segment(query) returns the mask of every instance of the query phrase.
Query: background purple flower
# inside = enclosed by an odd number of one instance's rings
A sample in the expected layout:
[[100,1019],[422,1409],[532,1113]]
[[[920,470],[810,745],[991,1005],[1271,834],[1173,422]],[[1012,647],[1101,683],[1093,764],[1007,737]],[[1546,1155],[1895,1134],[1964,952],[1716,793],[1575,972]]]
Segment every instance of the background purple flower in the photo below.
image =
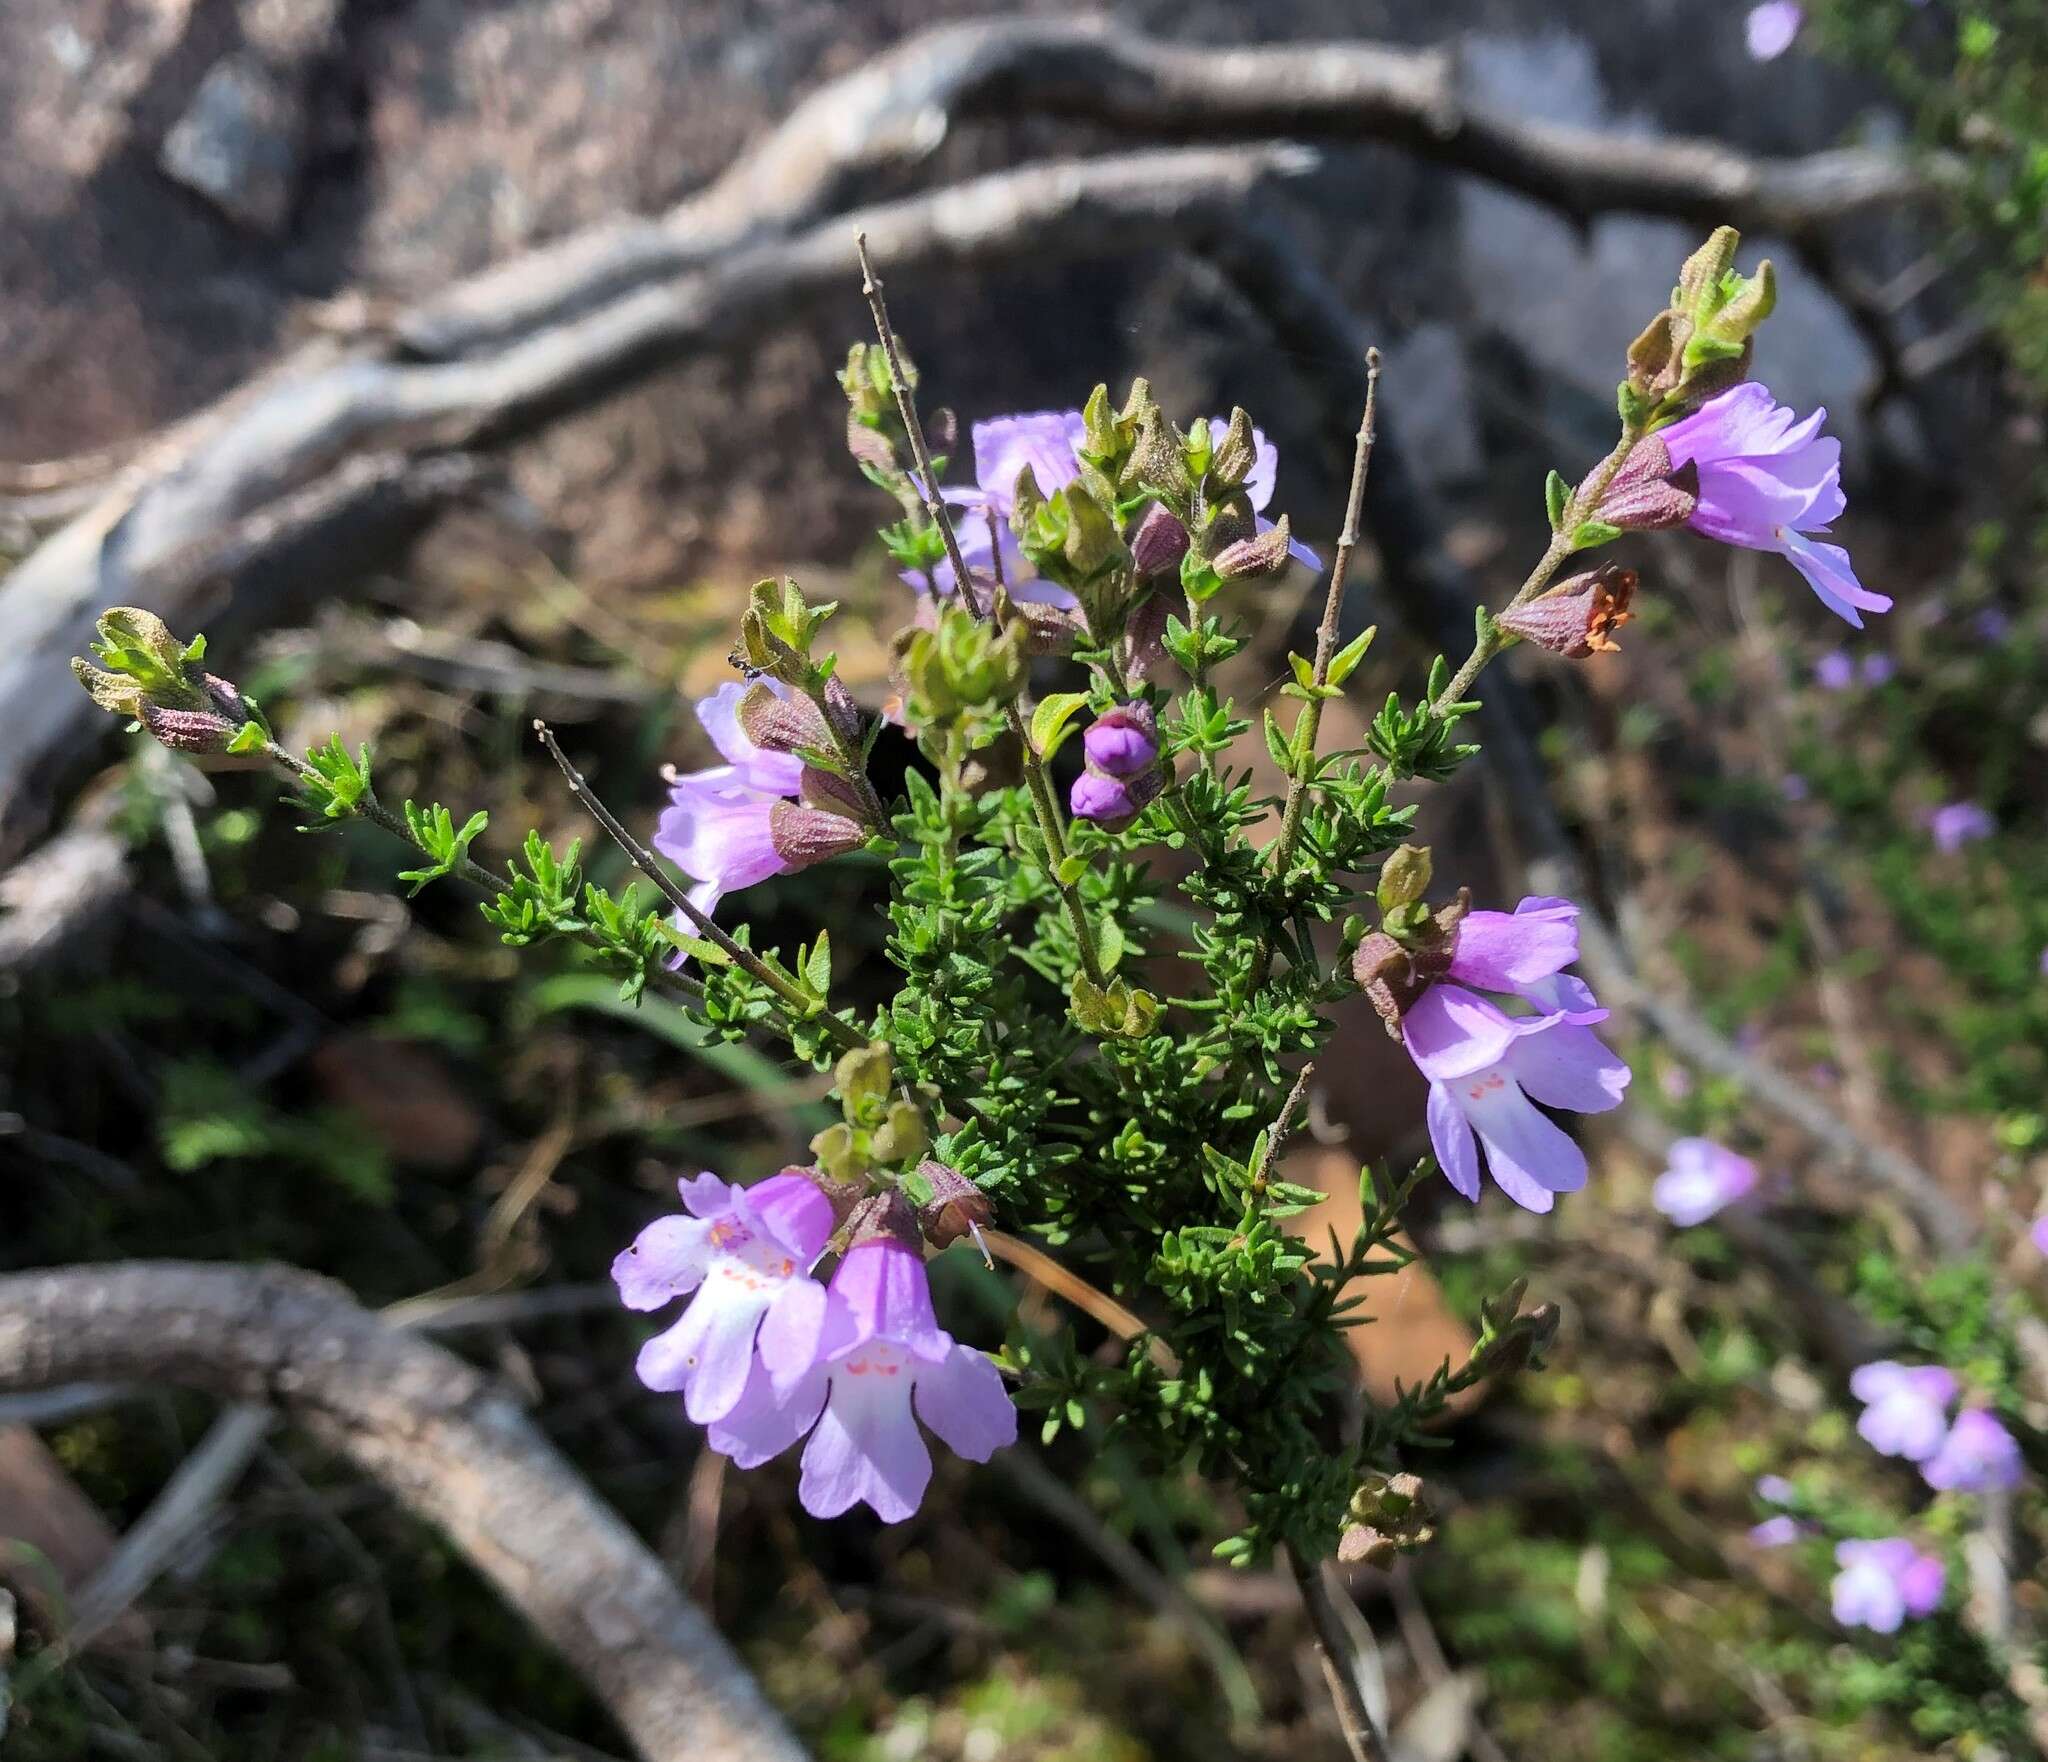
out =
[[1893,1361],[1877,1361],[1860,1366],[1850,1377],[1851,1393],[1866,1406],[1857,1424],[1858,1433],[1879,1452],[1921,1463],[1936,1454],[1948,1432],[1947,1411],[1960,1389],[1954,1374],[1939,1366],[1909,1366]]
[[2022,1479],[2023,1467],[2018,1444],[2009,1431],[1989,1412],[1981,1408],[1966,1408],[1957,1415],[1939,1450],[1922,1464],[1922,1474],[1928,1484],[1938,1490],[1977,1493],[2012,1488]]
[[1834,1618],[1844,1626],[1861,1626],[1880,1633],[1895,1633],[1906,1617],[1925,1617],[1939,1606],[1946,1582],[1945,1568],[1939,1559],[1921,1553],[1905,1538],[1841,1541],[1835,1550],[1839,1570],[1830,1588]]
[[1656,1209],[1679,1227],[1690,1227],[1706,1220],[1755,1189],[1759,1176],[1755,1163],[1710,1140],[1690,1136],[1674,1141],[1668,1153],[1666,1168],[1653,1184],[1652,1199]]
[[1855,663],[1846,651],[1837,649],[1822,655],[1814,666],[1814,681],[1821,689],[1833,692],[1845,690],[1855,682]]
[[1785,1546],[1807,1538],[1816,1533],[1814,1525],[1782,1513],[1757,1523],[1748,1531],[1748,1541],[1754,1546],[1767,1549]]
[[1698,473],[1698,500],[1687,522],[1696,531],[1730,545],[1784,555],[1799,569],[1822,602],[1852,625],[1862,628],[1861,613],[1889,611],[1893,601],[1860,586],[1844,549],[1812,539],[1841,515],[1846,505],[1839,483],[1839,441],[1820,433],[1824,408],[1799,421],[1760,384],[1745,382],[1714,398],[1697,411],[1655,434],[1675,470],[1691,464]]
[[[785,871],[788,865],[774,845],[771,822],[775,803],[797,795],[804,765],[796,756],[757,747],[741,727],[737,712],[750,686],[733,680],[694,704],[696,717],[725,763],[670,778],[670,802],[657,822],[652,845],[694,881],[689,898],[708,916],[723,896]],[[788,688],[770,680],[770,689],[786,698]]]
[[1880,653],[1865,655],[1860,665],[1860,677],[1865,686],[1876,687],[1889,682],[1895,675],[1896,665],[1890,656]]
[[2048,1214],[2035,1220],[2030,1231],[2030,1238],[2035,1248],[2044,1255],[2048,1255]]
[[[976,479],[975,486],[943,486],[942,498],[958,510],[953,525],[963,561],[978,579],[993,582],[995,554],[984,509],[994,509],[1004,582],[1013,598],[1070,607],[1076,603],[1069,591],[1039,579],[1009,527],[1017,478],[1027,464],[1046,497],[1078,480],[1079,468],[1073,449],[1085,436],[1085,421],[1080,410],[1023,413],[996,417],[973,425],[972,440]],[[942,559],[933,570],[934,585],[941,594],[954,593],[956,584],[950,559]],[[905,572],[905,579],[916,584],[917,572]]]
[[1929,830],[1937,849],[1944,853],[1954,853],[1967,844],[1989,837],[1996,829],[1996,821],[1988,811],[1978,804],[1970,801],[1959,801],[1945,804],[1931,811],[1927,818]]
[[1745,24],[1746,47],[1752,59],[1762,62],[1777,59],[1792,45],[1804,23],[1804,8],[1794,0],[1766,0],[1750,9]]

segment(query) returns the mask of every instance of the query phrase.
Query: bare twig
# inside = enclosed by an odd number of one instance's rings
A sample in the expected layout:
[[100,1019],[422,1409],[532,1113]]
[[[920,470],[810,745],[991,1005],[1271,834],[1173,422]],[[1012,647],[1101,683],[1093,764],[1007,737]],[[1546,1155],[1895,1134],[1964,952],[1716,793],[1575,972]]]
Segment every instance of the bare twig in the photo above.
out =
[[1373,1722],[1357,1674],[1352,1637],[1334,1599],[1321,1563],[1309,1562],[1290,1552],[1290,1565],[1318,1644],[1341,1728],[1354,1762],[1391,1762],[1391,1754]]
[[82,1380],[142,1381],[201,1389],[232,1401],[279,1406],[352,1459],[420,1517],[439,1526],[501,1594],[581,1672],[641,1755],[653,1762],[710,1756],[795,1762],[802,1754],[741,1663],[632,1532],[581,1481],[513,1401],[480,1371],[416,1336],[384,1325],[329,1282],[284,1269],[170,1263],[61,1268],[0,1278],[0,1392],[19,1393]]

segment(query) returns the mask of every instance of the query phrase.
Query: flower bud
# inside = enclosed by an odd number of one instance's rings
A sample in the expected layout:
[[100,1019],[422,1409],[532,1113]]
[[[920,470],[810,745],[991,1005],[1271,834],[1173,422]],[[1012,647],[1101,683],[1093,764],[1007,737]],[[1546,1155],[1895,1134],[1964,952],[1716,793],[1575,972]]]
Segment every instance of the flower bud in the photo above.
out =
[[1400,1038],[1402,1018],[1424,992],[1447,974],[1456,953],[1458,926],[1469,910],[1469,894],[1461,888],[1459,898],[1429,915],[1417,899],[1386,909],[1389,928],[1367,934],[1354,951],[1352,965],[1355,980],[1382,1019],[1391,1038]]
[[893,1083],[893,1058],[887,1043],[878,1040],[844,1053],[834,1066],[834,1080],[842,1098],[843,1108],[849,1120],[853,1119],[864,1103],[881,1100],[889,1094]]
[[1500,627],[1565,658],[1583,659],[1597,652],[1612,652],[1618,647],[1609,634],[1633,616],[1628,609],[1639,581],[1636,571],[1612,564],[1569,578],[1551,592],[1499,616]]
[[1164,639],[1172,608],[1163,592],[1156,590],[1131,611],[1126,622],[1123,637],[1123,670],[1126,678],[1135,681],[1146,681],[1155,669],[1163,666],[1167,659]]
[[1070,809],[1075,817],[1090,820],[1110,830],[1120,829],[1160,792],[1162,780],[1156,768],[1128,778],[1120,778],[1090,767],[1077,778],[1070,793]]
[[1031,656],[1070,656],[1086,632],[1082,621],[1071,612],[1044,602],[1005,600],[1006,631],[1021,640],[1025,653]]
[[799,798],[804,805],[851,820],[865,827],[868,823],[870,810],[858,785],[852,780],[808,764],[801,772],[799,780]]
[[947,1165],[928,1158],[918,1164],[918,1172],[931,1187],[932,1197],[919,1208],[918,1219],[926,1239],[935,1249],[943,1249],[991,1224],[994,1208],[985,1194],[971,1181]]
[[162,745],[171,750],[199,754],[223,753],[241,725],[211,710],[166,709],[143,697],[135,714],[145,730]]
[[1217,574],[1226,579],[1272,575],[1283,569],[1288,562],[1291,536],[1288,516],[1282,515],[1278,521],[1266,529],[1228,544],[1211,558],[1211,563]]
[[1139,701],[1115,707],[1097,718],[1084,734],[1083,746],[1088,766],[1118,778],[1128,778],[1152,766],[1157,761],[1156,718],[1149,704]]
[[769,810],[770,841],[775,851],[792,872],[858,848],[869,836],[860,824],[839,813],[778,799]]
[[1654,434],[1637,443],[1604,492],[1594,517],[1621,530],[1659,530],[1684,525],[1697,507],[1698,471],[1692,462],[1674,472],[1665,442]]
[[857,1204],[849,1218],[847,1228],[849,1248],[871,1240],[892,1241],[921,1253],[921,1246],[916,1217],[904,1195],[892,1189],[872,1195]]
[[1368,1473],[1354,1493],[1346,1514],[1349,1522],[1339,1546],[1339,1558],[1389,1566],[1395,1554],[1416,1552],[1435,1538],[1435,1516],[1426,1499],[1424,1483],[1414,1474],[1402,1473],[1389,1476]]
[[1430,848],[1404,845],[1391,852],[1383,862],[1376,890],[1376,900],[1382,911],[1386,912],[1422,899],[1427,893],[1433,877],[1433,862]]
[[1247,412],[1242,407],[1234,407],[1225,433],[1213,446],[1207,475],[1210,492],[1214,495],[1236,490],[1242,486],[1256,467],[1257,456],[1253,427]]
[[1141,575],[1157,574],[1175,568],[1188,547],[1189,539],[1186,527],[1176,515],[1163,504],[1153,503],[1141,521],[1131,543],[1134,569]]
[[829,752],[835,743],[822,713],[812,699],[793,692],[783,696],[757,680],[743,695],[736,715],[741,729],[755,746],[777,753],[798,753],[808,749]]

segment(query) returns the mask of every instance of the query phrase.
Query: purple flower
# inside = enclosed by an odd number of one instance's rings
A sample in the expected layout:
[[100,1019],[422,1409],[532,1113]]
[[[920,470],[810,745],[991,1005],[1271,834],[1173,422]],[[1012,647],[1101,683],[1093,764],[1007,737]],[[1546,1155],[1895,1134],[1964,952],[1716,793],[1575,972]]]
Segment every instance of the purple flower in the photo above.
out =
[[1748,1539],[1753,1546],[1766,1549],[1782,1547],[1806,1538],[1816,1533],[1815,1526],[1786,1514],[1779,1514],[1764,1520],[1752,1527],[1748,1533]]
[[1978,639],[1987,644],[1998,644],[2010,633],[2011,619],[2001,608],[1991,607],[1980,611],[1972,618],[1972,628]]
[[1810,785],[1804,776],[1795,772],[1788,772],[1782,777],[1780,787],[1783,798],[1788,802],[1797,803],[1810,799]]
[[1156,791],[1138,788],[1135,780],[1120,778],[1095,770],[1084,770],[1070,789],[1069,806],[1073,816],[1115,828],[1134,817]]
[[[735,680],[695,704],[695,714],[726,763],[670,777],[670,801],[657,822],[652,845],[695,882],[688,895],[699,910],[710,916],[723,896],[853,847],[865,836],[856,822],[842,815],[792,801],[804,785],[805,766],[794,754],[765,749],[750,738],[740,720],[740,704],[752,688]],[[777,697],[789,698],[789,689],[776,681],[763,681]]]
[[1760,1476],[1755,1485],[1755,1494],[1763,1502],[1774,1505],[1790,1505],[1796,1503],[1798,1496],[1796,1487],[1787,1478],[1777,1475]]
[[886,1522],[899,1522],[918,1509],[933,1468],[917,1418],[964,1458],[980,1462],[1016,1440],[1016,1411],[990,1358],[953,1340],[936,1322],[914,1225],[899,1197],[891,1195],[879,1226],[855,1240],[832,1279],[826,1311],[807,1362],[787,1379],[787,1395],[778,1391],[765,1357],[738,1403],[708,1435],[711,1446],[743,1468],[758,1466],[810,1433],[802,1460],[799,1500],[813,1516],[831,1518],[865,1502]]
[[1975,1493],[2007,1489],[2019,1484],[2023,1471],[2019,1447],[2010,1433],[1989,1411],[1972,1407],[1960,1411],[1938,1451],[1922,1463],[1923,1478],[1936,1490]]
[[1897,1631],[1906,1617],[1925,1617],[1939,1606],[1947,1578],[1941,1560],[1920,1553],[1908,1539],[1895,1537],[1878,1540],[1852,1540],[1839,1543],[1835,1551],[1839,1570],[1830,1587],[1834,1619],[1845,1626],[1861,1626],[1886,1635]]
[[1989,837],[1996,829],[1996,821],[1988,811],[1974,802],[1958,801],[1937,807],[1926,817],[1930,832],[1938,851],[1953,854],[1966,844]]
[[1558,1014],[1512,1019],[1485,998],[1454,984],[1433,985],[1404,1016],[1403,1041],[1429,1084],[1427,1117],[1432,1146],[1446,1176],[1461,1195],[1476,1202],[1480,1189],[1478,1146],[1483,1146],[1494,1183],[1515,1202],[1532,1211],[1549,1211],[1557,1194],[1582,1188],[1588,1173],[1584,1153],[1535,1103],[1587,1113],[1617,1107],[1629,1078],[1628,1068],[1587,1029]]
[[1749,1193],[1757,1186],[1758,1170],[1753,1162],[1710,1140],[1690,1136],[1676,1140],[1669,1149],[1667,1169],[1655,1181],[1651,1195],[1656,1209],[1679,1227],[1690,1227],[1705,1221]]
[[1804,23],[1804,8],[1794,0],[1765,0],[1750,10],[1746,19],[1745,32],[1748,54],[1757,62],[1766,62],[1778,58],[1792,45]]
[[800,1171],[790,1170],[744,1189],[709,1173],[678,1183],[687,1214],[656,1219],[614,1261],[612,1271],[623,1302],[634,1310],[656,1310],[677,1296],[696,1293],[678,1321],[643,1346],[636,1365],[641,1381],[652,1390],[683,1392],[688,1416],[701,1425],[722,1420],[734,1410],[758,1365],[767,1380],[785,1385],[806,1368],[826,1309],[826,1290],[807,1276],[834,1229],[834,1207],[822,1191]]
[[1855,681],[1855,663],[1846,651],[1838,649],[1823,655],[1816,663],[1814,669],[1815,683],[1823,690],[1837,692],[1849,688]]
[[[2033,1222],[2030,1232],[2030,1238],[2034,1247],[2044,1255],[2048,1255],[2048,1214]],[[2048,955],[2044,955],[2044,965],[2048,965]]]
[[1642,449],[1660,449],[1672,473],[1691,465],[1697,472],[1696,502],[1686,522],[1696,531],[1730,545],[1784,555],[1796,566],[1825,605],[1855,627],[1862,628],[1861,612],[1889,611],[1893,601],[1862,588],[1842,547],[1813,541],[1812,533],[1825,532],[1846,506],[1839,482],[1839,441],[1820,434],[1824,408],[1799,422],[1760,385],[1749,382],[1736,386],[1642,443]]
[[1892,1361],[1877,1361],[1860,1366],[1850,1377],[1851,1392],[1866,1408],[1856,1424],[1859,1434],[1878,1452],[1924,1463],[1939,1450],[1948,1431],[1947,1410],[1958,1394],[1958,1382],[1951,1372],[1939,1366],[1908,1366]]
[[1877,687],[1889,682],[1894,676],[1896,668],[1892,658],[1883,654],[1869,654],[1862,659],[1860,670],[1860,677],[1866,686]]
[[[993,584],[994,556],[985,509],[993,509],[1004,583],[1012,598],[1072,608],[1077,602],[1067,590],[1038,578],[1009,525],[1018,476],[1029,465],[1042,494],[1048,497],[1078,480],[1079,470],[1073,447],[1085,438],[1085,420],[1080,410],[1010,414],[974,424],[972,432],[976,485],[942,487],[942,498],[963,512],[953,522],[962,559],[979,582]],[[950,559],[942,559],[933,571],[935,587],[942,595],[955,591],[956,584]],[[916,583],[915,572],[906,572],[904,579]]]

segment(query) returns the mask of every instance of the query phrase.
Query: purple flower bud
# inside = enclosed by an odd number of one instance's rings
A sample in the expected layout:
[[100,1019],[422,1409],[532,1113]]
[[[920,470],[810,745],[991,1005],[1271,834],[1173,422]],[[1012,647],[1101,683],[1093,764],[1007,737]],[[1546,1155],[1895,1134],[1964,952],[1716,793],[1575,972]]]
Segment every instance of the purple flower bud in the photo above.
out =
[[1134,568],[1139,575],[1152,575],[1177,567],[1188,546],[1188,533],[1180,520],[1164,505],[1155,502],[1145,515],[1131,541]]
[[1133,781],[1119,778],[1092,769],[1084,771],[1075,781],[1068,800],[1073,816],[1113,827],[1132,818],[1144,804]]
[[1117,778],[1128,778],[1152,766],[1157,758],[1156,719],[1150,707],[1142,702],[1115,707],[1096,719],[1083,736],[1083,745],[1088,765]]
[[926,1240],[940,1250],[968,1235],[979,1237],[979,1230],[991,1224],[993,1207],[981,1189],[952,1167],[928,1158],[918,1164],[918,1171],[930,1185],[933,1196],[919,1209],[918,1218]]
[[1697,507],[1697,471],[1676,472],[1663,439],[1653,435],[1639,442],[1609,484],[1597,508],[1597,518],[1624,530],[1660,530],[1685,525]]
[[166,709],[145,697],[139,700],[138,718],[145,730],[159,743],[168,749],[197,754],[216,754],[224,751],[240,725],[211,710]]
[[770,804],[767,817],[770,845],[786,871],[793,872],[850,851],[864,842],[867,834],[858,823],[837,813],[778,799]]

